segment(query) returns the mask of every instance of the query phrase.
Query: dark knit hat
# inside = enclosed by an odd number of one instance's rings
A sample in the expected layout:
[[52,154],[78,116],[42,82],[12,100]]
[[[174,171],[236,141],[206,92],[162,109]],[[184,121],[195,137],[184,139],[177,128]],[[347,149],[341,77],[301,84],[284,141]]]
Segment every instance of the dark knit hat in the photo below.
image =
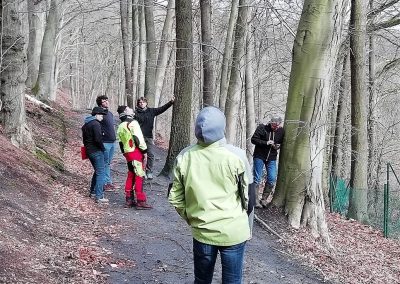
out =
[[118,114],[120,114],[124,112],[127,107],[126,105],[122,105],[118,106],[117,110]]
[[91,115],[93,116],[97,114],[106,115],[108,111],[108,110],[101,107],[97,107],[99,106],[95,107],[92,110]]

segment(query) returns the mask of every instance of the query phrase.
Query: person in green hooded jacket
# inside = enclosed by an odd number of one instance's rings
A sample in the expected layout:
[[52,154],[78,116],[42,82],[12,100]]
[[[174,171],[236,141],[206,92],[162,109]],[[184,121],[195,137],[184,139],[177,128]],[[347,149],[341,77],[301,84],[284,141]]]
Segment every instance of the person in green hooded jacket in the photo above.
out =
[[169,194],[169,201],[175,208],[178,213],[191,227],[193,238],[193,248],[195,283],[212,283],[214,268],[218,252],[220,253],[222,268],[222,283],[241,283],[244,252],[246,242],[251,236],[247,209],[251,210],[253,206],[248,204],[248,187],[252,182],[251,170],[244,151],[227,143],[224,135],[226,122],[224,114],[217,107],[204,107],[196,118],[195,134],[199,142],[182,150],[176,159],[173,171],[173,182]]

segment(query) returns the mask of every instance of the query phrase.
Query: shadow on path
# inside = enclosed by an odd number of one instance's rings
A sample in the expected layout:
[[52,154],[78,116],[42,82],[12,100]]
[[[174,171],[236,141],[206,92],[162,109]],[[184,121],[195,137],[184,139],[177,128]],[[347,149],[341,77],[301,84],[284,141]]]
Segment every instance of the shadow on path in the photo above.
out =
[[[118,228],[118,235],[108,235],[102,239],[102,246],[111,251],[115,259],[121,259],[120,263],[105,268],[105,273],[109,274],[109,283],[168,283],[172,284],[193,283],[192,239],[190,229],[169,204],[166,196],[167,188],[169,182],[167,178],[156,175],[152,182],[146,181],[144,186],[149,202],[154,208],[150,210],[137,210],[133,208],[125,209],[123,205],[125,200],[123,187],[127,171],[125,160],[119,152],[114,159],[113,172],[114,182],[121,186],[118,192],[106,195],[111,200],[107,211],[106,221],[109,226],[113,225]],[[246,247],[243,283],[326,283],[314,272],[290,259],[289,255],[279,250],[276,237],[271,235],[255,223],[252,239],[248,242]],[[159,173],[164,164],[166,152],[157,148],[155,166],[155,173]],[[213,283],[221,283],[221,267],[218,258]]]

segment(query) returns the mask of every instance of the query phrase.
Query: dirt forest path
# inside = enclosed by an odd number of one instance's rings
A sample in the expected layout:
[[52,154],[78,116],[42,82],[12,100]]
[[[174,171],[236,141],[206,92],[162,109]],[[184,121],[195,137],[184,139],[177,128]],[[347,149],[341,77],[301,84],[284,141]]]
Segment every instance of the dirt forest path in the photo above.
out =
[[[151,210],[137,210],[133,208],[124,209],[124,194],[123,187],[126,175],[126,166],[125,161],[117,147],[113,165],[113,174],[114,182],[122,187],[115,193],[108,193],[106,197],[110,199],[110,204],[106,210],[106,221],[108,226],[116,228],[117,234],[109,234],[101,239],[102,246],[113,254],[114,258],[124,260],[122,264],[115,264],[105,267],[103,273],[109,274],[108,283],[169,283],[173,284],[188,283],[193,283],[192,239],[190,229],[169,204],[166,197],[168,179],[160,176],[155,176],[152,182],[146,181],[144,186],[147,194],[149,203],[155,208]],[[255,223],[252,239],[247,243],[245,256],[244,271],[244,283],[325,283],[322,278],[307,268],[295,262],[277,246],[277,239]],[[166,152],[157,148],[155,166],[155,174],[159,173],[165,161]],[[221,275],[220,260],[218,257],[213,283],[221,283]]]

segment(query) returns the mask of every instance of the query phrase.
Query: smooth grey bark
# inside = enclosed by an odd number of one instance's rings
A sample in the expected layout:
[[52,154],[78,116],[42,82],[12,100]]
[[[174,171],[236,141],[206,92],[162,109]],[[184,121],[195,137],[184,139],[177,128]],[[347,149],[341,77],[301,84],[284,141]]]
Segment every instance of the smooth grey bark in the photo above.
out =
[[368,222],[368,202],[367,198],[368,194],[368,146],[367,123],[367,114],[366,85],[367,87],[365,66],[366,60],[365,54],[366,30],[366,15],[368,3],[363,0],[351,0],[350,39],[350,47],[352,51],[350,54],[351,78],[351,121],[352,125],[351,146],[352,160],[351,165],[350,188],[349,207],[347,216],[364,223]]
[[58,4],[59,6],[58,0],[51,0],[49,12],[47,16],[46,23],[41,49],[39,69],[38,77],[35,85],[33,89],[33,93],[41,100],[49,100],[52,89],[52,84],[54,79],[55,65],[55,58],[56,38],[58,30]]
[[236,144],[237,132],[237,124],[239,117],[239,106],[240,100],[244,74],[241,62],[243,58],[244,54],[246,34],[246,29],[248,18],[248,8],[246,0],[239,0],[239,8],[238,17],[236,22],[235,35],[234,47],[232,55],[232,63],[228,90],[227,95],[225,108],[226,124],[226,138],[229,143]]
[[120,0],[120,8],[121,30],[122,40],[123,58],[124,62],[125,80],[125,94],[128,105],[133,106],[133,89],[132,74],[130,54],[130,47],[129,38],[128,25],[129,21],[128,16],[128,0]]
[[290,225],[295,228],[302,226],[308,226],[315,237],[321,237],[330,248],[331,246],[325,215],[324,195],[322,189],[322,182],[323,164],[327,124],[327,116],[332,85],[340,43],[343,18],[342,14],[343,0],[331,1],[305,0],[293,48],[293,55],[286,112],[285,113],[285,135],[280,154],[278,180],[273,202],[277,206],[284,206]]
[[192,107],[192,93],[193,71],[193,54],[192,15],[192,2],[184,0],[176,0],[175,6],[176,18],[176,60],[175,77],[174,90],[175,100],[173,108],[173,112],[171,126],[171,133],[168,153],[164,167],[161,173],[164,175],[169,175],[176,157],[182,149],[190,144],[191,120],[191,111],[189,111]]
[[27,75],[27,79],[26,83],[27,87],[32,88],[36,82],[38,77],[39,67],[41,48],[44,30],[45,12],[44,13],[45,8],[44,5],[45,1],[36,2],[34,1],[27,1],[28,9],[29,36],[29,38],[27,49],[27,58],[28,62],[27,64],[28,70]]
[[139,40],[140,40],[139,25],[139,20],[138,1],[136,0],[132,0],[132,57],[131,55],[132,60],[131,64],[132,70],[132,81],[133,101],[129,103],[128,101],[128,106],[134,108],[135,104],[134,102],[137,97],[138,72],[139,64],[139,49],[140,45]]
[[237,20],[239,0],[232,0],[231,8],[226,38],[225,43],[223,56],[221,70],[220,86],[219,103],[219,107],[223,112],[225,109],[226,101],[227,93],[228,93],[230,65],[229,63],[231,59],[232,50],[233,42],[233,37],[235,25]]
[[146,28],[145,19],[144,4],[144,0],[139,0],[138,12],[139,30],[139,58],[137,88],[137,97],[143,97],[145,94],[145,85],[146,63]]
[[214,89],[213,91],[214,83],[214,74],[212,50],[212,35],[211,12],[211,0],[200,0],[201,24],[201,47],[202,53],[203,75],[203,86],[202,90],[203,94],[203,106],[210,106],[214,105]]
[[174,8],[175,4],[175,0],[169,0],[167,7],[167,12],[163,27],[159,49],[158,55],[156,72],[155,77],[156,84],[155,91],[155,106],[158,107],[160,103],[161,92],[163,87],[164,80],[167,68],[171,48],[169,46],[168,42],[172,37],[172,33],[173,21],[175,13]]
[[[253,71],[252,64],[254,57],[254,36],[251,32],[251,21],[248,24],[248,29],[246,38],[245,71],[245,95],[246,117],[246,154],[249,161],[252,161],[253,157],[254,148],[254,144],[251,143],[251,138],[256,128],[255,117],[255,105],[254,88]],[[251,11],[248,13],[251,14]]]
[[1,54],[0,93],[1,123],[4,130],[4,134],[10,139],[13,145],[30,150],[34,150],[34,142],[30,130],[26,124],[25,105],[25,98],[26,64],[25,38],[21,32],[22,23],[20,17],[20,9],[23,1],[5,0],[0,3],[2,20],[1,18],[0,25],[2,33]]
[[145,97],[147,98],[148,104],[151,108],[155,106],[155,78],[157,63],[157,55],[155,38],[154,17],[154,5],[153,0],[145,0],[145,9],[144,7],[145,15],[146,37],[146,62],[145,85]]

